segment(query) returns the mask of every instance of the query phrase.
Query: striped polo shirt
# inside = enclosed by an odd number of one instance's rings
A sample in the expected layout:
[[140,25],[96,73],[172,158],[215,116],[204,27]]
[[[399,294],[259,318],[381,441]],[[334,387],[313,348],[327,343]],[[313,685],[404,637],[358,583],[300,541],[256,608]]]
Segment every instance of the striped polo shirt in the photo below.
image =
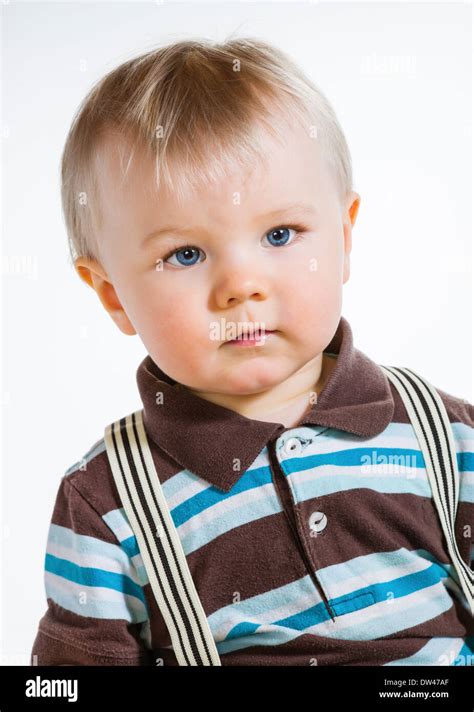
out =
[[[337,362],[316,402],[295,427],[251,419],[195,395],[166,375],[147,354],[137,369],[137,382],[153,461],[223,665],[474,665],[474,622],[450,559],[418,441],[399,395],[378,364],[354,347],[350,324],[343,316],[326,351]],[[48,607],[41,619],[32,650],[32,665],[178,665],[168,630],[156,602],[135,537],[116,488],[102,437],[61,477],[47,538],[44,579]],[[474,408],[470,403],[438,389],[453,429],[460,479],[460,498],[454,525],[460,556],[472,567],[474,511]]]

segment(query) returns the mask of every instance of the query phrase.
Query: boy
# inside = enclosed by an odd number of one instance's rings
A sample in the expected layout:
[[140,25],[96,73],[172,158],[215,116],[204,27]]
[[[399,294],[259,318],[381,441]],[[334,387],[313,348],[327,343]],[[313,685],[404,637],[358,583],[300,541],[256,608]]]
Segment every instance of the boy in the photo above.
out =
[[[400,397],[378,364],[354,347],[350,325],[341,314],[343,285],[349,280],[352,233],[361,197],[353,191],[349,151],[339,123],[327,100],[283,53],[262,41],[241,39],[219,44],[196,40],[176,43],[123,64],[100,81],[81,106],[67,139],[62,166],[64,210],[75,268],[124,334],[139,334],[148,352],[136,374],[153,461],[223,665],[333,665],[472,664],[473,620],[453,571],[415,433]],[[115,486],[103,438],[61,480],[48,537],[45,572],[48,609],[41,620],[32,653],[38,665],[178,665],[167,627],[155,600],[136,539]],[[472,477],[473,406],[439,390],[453,427],[461,481],[455,533],[463,560],[470,564],[473,514]],[[402,472],[380,468],[379,454],[403,458]]]

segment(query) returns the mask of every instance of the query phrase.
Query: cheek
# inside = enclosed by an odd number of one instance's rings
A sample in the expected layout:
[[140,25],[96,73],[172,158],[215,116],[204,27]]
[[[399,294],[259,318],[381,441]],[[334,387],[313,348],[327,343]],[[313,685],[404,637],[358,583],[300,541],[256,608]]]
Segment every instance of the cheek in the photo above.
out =
[[203,349],[209,348],[209,323],[201,305],[206,302],[195,293],[189,295],[189,290],[177,287],[172,289],[156,288],[152,283],[145,288],[134,292],[132,308],[135,316],[134,326],[151,357],[166,371],[168,366],[170,375],[174,363],[191,363],[196,359],[202,358],[201,354]]
[[280,309],[280,313],[285,314],[291,319],[304,320],[311,314],[317,314],[331,308],[333,304],[337,306],[342,286],[342,254],[336,234],[321,240],[318,244],[310,246],[301,254],[297,254],[294,259],[288,261],[285,270],[285,278],[280,280],[278,287],[278,297]]

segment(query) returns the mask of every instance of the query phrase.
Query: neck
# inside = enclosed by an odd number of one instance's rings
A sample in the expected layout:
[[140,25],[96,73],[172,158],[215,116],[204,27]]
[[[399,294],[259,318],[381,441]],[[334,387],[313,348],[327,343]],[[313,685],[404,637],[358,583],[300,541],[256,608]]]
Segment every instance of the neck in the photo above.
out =
[[321,353],[284,381],[271,389],[261,393],[246,395],[237,395],[196,391],[191,391],[196,395],[204,399],[232,410],[248,418],[261,421],[281,423],[287,427],[295,427],[317,399],[336,363],[336,358]]

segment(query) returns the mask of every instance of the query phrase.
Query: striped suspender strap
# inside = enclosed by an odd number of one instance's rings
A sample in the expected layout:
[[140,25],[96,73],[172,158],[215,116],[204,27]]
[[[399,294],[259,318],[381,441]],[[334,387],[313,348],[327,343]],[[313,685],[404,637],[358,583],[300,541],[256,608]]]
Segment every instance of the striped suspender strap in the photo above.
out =
[[451,425],[443,401],[433,386],[410,369],[403,367],[380,366],[399,392],[417,436],[422,451],[433,496],[447,544],[450,556],[469,606],[470,611],[474,614],[474,573],[460,555],[455,536],[455,521],[459,495],[459,476],[456,452]]
[[143,410],[139,410],[107,426],[104,432],[107,453],[116,485],[124,508],[137,542],[149,580],[159,608],[167,626],[179,665],[221,665],[214,639],[191,575],[178,533],[173,522],[153,461],[143,422]]

